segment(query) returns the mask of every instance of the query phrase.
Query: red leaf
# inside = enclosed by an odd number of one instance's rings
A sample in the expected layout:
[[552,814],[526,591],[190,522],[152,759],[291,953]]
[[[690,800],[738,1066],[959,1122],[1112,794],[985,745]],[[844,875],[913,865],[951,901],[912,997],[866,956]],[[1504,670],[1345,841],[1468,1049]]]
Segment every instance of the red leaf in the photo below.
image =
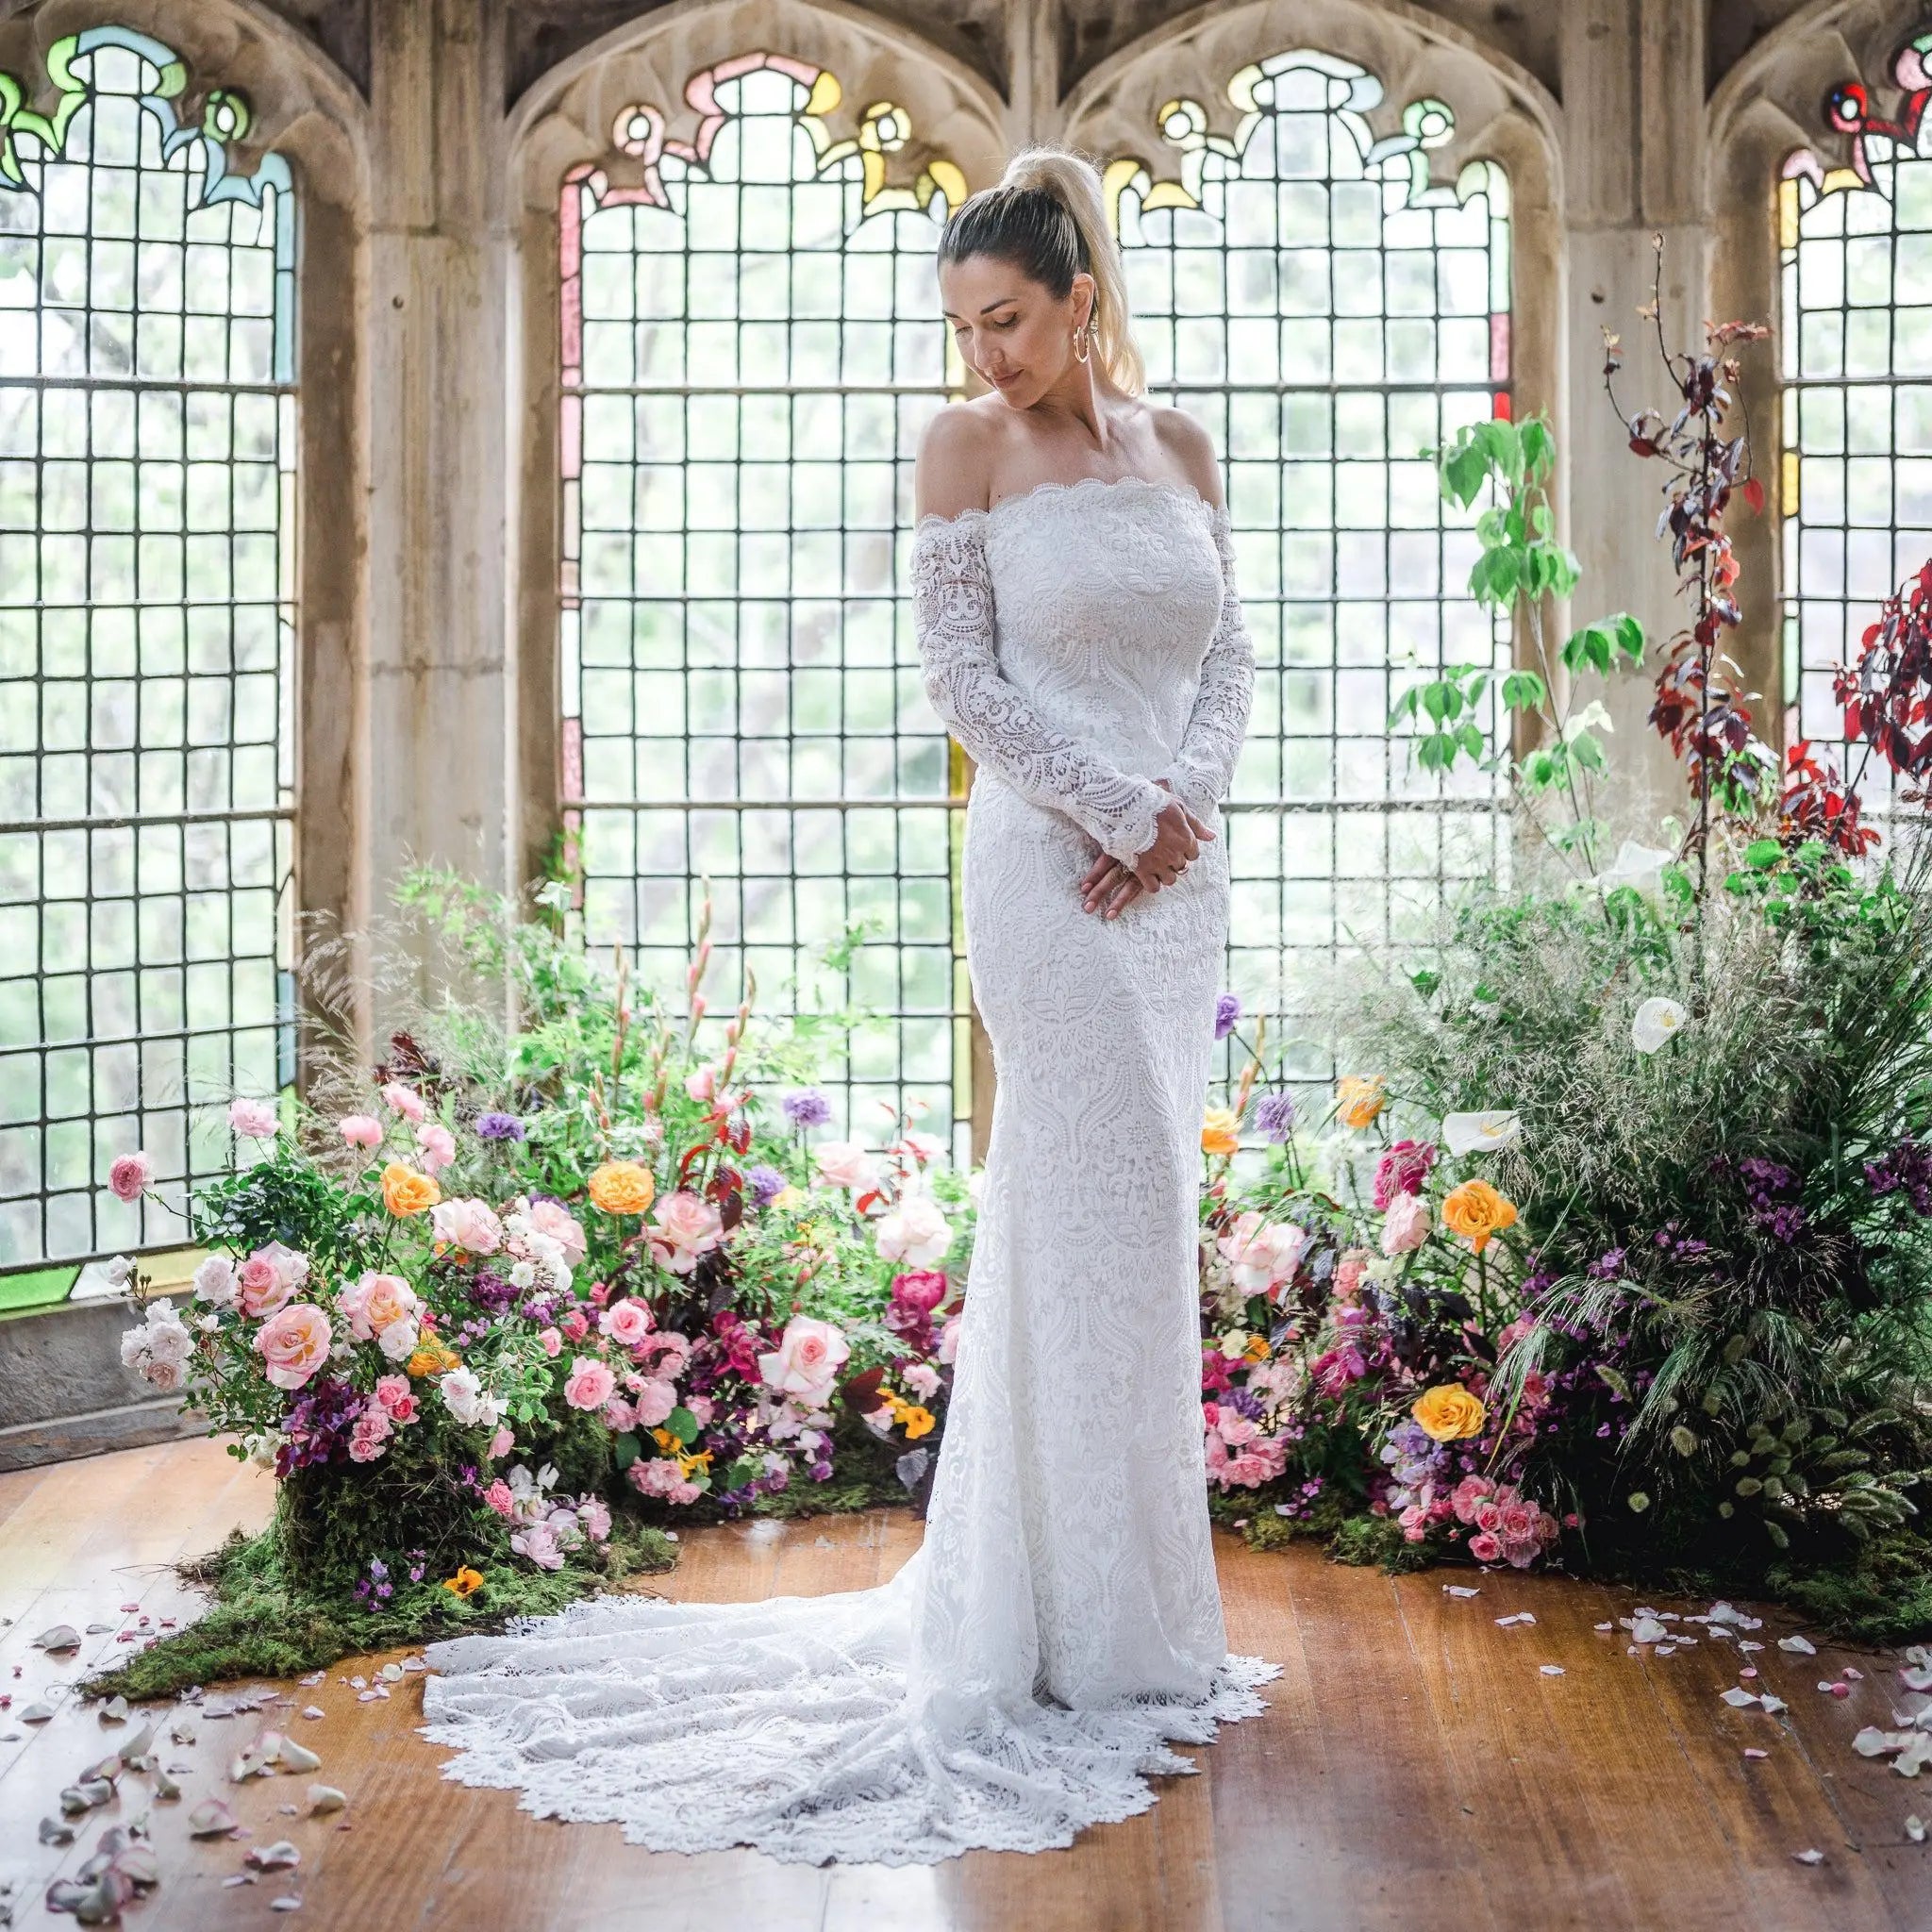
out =
[[1743,496],[1754,513],[1762,515],[1765,505],[1765,491],[1762,480],[1754,475],[1746,480],[1743,486]]

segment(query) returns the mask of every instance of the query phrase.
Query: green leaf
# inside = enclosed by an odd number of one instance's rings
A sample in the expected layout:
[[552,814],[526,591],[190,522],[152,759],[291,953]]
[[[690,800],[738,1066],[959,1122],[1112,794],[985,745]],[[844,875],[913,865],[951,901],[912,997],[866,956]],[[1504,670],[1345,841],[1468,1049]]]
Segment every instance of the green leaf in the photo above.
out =
[[667,1431],[675,1437],[681,1442],[688,1445],[696,1439],[700,1426],[694,1415],[687,1408],[681,1406],[673,1410],[663,1425]]
[[616,1435],[612,1441],[613,1457],[616,1469],[621,1474],[630,1468],[640,1457],[641,1447],[638,1438],[633,1434],[626,1432]]
[[1466,509],[1474,503],[1488,478],[1489,463],[1484,452],[1472,441],[1452,450],[1441,465],[1442,491]]
[[1547,690],[1541,677],[1534,671],[1517,671],[1505,675],[1500,688],[1501,702],[1507,707],[1520,710],[1537,710],[1547,700]]
[[1747,847],[1744,856],[1746,864],[1756,871],[1767,871],[1777,865],[1784,858],[1784,848],[1775,839],[1762,839],[1755,841]]
[[1413,987],[1425,999],[1432,997],[1439,988],[1441,982],[1440,974],[1428,969],[1416,969],[1409,976]]
[[1521,424],[1520,441],[1525,472],[1533,479],[1540,479],[1549,474],[1554,462],[1554,441],[1546,422],[1541,417],[1533,416]]
[[1613,630],[1619,649],[1636,664],[1641,664],[1646,644],[1646,639],[1642,625],[1638,619],[1626,612],[1620,612],[1603,622]]
[[1486,747],[1481,728],[1474,722],[1466,722],[1457,735],[1457,742],[1474,758],[1480,759]]
[[1568,749],[1572,760],[1580,768],[1593,772],[1601,772],[1607,768],[1607,760],[1600,743],[1592,732],[1578,731],[1569,742]]

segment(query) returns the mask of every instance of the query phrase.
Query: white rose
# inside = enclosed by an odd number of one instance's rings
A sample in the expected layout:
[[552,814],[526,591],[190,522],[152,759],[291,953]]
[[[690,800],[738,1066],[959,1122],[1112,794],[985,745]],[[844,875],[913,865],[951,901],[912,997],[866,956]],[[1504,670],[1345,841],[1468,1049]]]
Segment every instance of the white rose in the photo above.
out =
[[225,1255],[209,1255],[196,1270],[193,1278],[196,1299],[220,1307],[232,1306],[237,1294],[237,1276],[233,1259]]
[[887,1260],[906,1262],[915,1268],[928,1268],[941,1258],[953,1243],[953,1231],[939,1205],[927,1196],[916,1195],[904,1200],[879,1222],[876,1235],[878,1253]]
[[398,1362],[405,1361],[414,1353],[420,1339],[420,1330],[415,1320],[405,1317],[388,1324],[377,1335],[379,1348],[388,1359]]
[[438,1386],[446,1407],[458,1422],[467,1426],[482,1422],[484,1400],[480,1383],[473,1372],[466,1368],[459,1368],[449,1372],[440,1378]]
[[812,1150],[822,1178],[833,1186],[858,1191],[870,1187],[877,1178],[877,1162],[858,1142],[827,1141]]

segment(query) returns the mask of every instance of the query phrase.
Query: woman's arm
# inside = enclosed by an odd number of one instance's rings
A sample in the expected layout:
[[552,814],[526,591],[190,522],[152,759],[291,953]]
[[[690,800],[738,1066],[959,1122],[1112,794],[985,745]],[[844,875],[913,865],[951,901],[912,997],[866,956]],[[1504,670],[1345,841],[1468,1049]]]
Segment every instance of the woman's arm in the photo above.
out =
[[1222,568],[1223,598],[1218,624],[1206,652],[1191,716],[1172,762],[1158,774],[1199,819],[1210,823],[1216,807],[1228,791],[1245,736],[1255,679],[1255,651],[1243,620],[1235,579],[1235,562],[1228,516],[1224,508],[1211,504],[1208,512]]

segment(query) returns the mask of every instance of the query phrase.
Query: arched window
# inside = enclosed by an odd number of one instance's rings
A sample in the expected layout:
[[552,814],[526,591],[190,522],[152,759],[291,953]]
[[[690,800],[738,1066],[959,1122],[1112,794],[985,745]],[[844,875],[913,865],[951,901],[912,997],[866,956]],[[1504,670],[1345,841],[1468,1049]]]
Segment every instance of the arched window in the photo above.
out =
[[[1282,1011],[1316,965],[1358,940],[1383,941],[1430,930],[1446,883],[1497,874],[1507,858],[1492,781],[1462,774],[1446,783],[1416,769],[1389,722],[1394,694],[1447,665],[1508,666],[1510,636],[1466,594],[1474,519],[1442,501],[1428,454],[1471,420],[1510,413],[1510,239],[1507,179],[1493,162],[1472,161],[1450,187],[1432,185],[1428,153],[1453,135],[1450,108],[1426,98],[1405,108],[1401,133],[1376,140],[1363,116],[1382,99],[1381,84],[1356,63],[1299,50],[1246,66],[1227,85],[1241,117],[1233,138],[1213,135],[1199,103],[1174,99],[1158,112],[1163,136],[1183,151],[1182,182],[1157,184],[1131,159],[1108,170],[1152,392],[1208,425],[1224,458],[1243,601],[1258,660],[1254,708],[1226,824],[1233,879],[1230,984],[1249,1009]],[[1311,1042],[1307,1072],[1324,1065]]]
[[167,1197],[230,1160],[225,1102],[235,1091],[268,1095],[291,1077],[288,998],[292,739],[295,209],[287,165],[271,156],[247,179],[231,171],[225,147],[248,129],[247,103],[220,89],[192,98],[183,62],[156,40],[107,25],[57,41],[46,57],[53,108],[39,79],[0,75],[0,1268],[180,1241],[182,1224],[170,1214],[116,1201],[100,1185],[113,1155],[144,1148]]
[[[1834,668],[1852,659],[1881,602],[1932,556],[1932,161],[1921,125],[1932,35],[1924,35],[1899,52],[1894,74],[1907,93],[1905,120],[1894,124],[1871,115],[1863,87],[1850,82],[1833,91],[1826,111],[1835,128],[1851,135],[1851,166],[1828,169],[1807,150],[1790,157],[1777,190],[1781,268],[1783,637],[1788,736],[1842,744],[1842,715],[1832,692]],[[1884,795],[1886,773],[1876,764],[1863,773],[1867,798]]]
[[[566,830],[578,841],[589,941],[625,944],[651,981],[674,984],[701,931],[712,942],[712,1005],[731,1003],[748,969],[760,1008],[820,1014],[827,1044],[850,1044],[842,1097],[851,1131],[870,1140],[887,1124],[875,1103],[924,1105],[924,1126],[945,1136],[970,1115],[967,991],[956,899],[958,772],[921,688],[903,572],[912,458],[922,426],[960,380],[940,316],[933,254],[948,206],[964,197],[958,171],[935,161],[912,188],[886,186],[885,157],[908,138],[904,112],[883,101],[866,109],[857,139],[834,142],[823,118],[840,102],[837,78],[797,59],[754,53],[695,75],[685,92],[702,118],[692,142],[669,140],[658,108],[625,108],[614,134],[642,180],[620,189],[595,166],[571,173],[561,205],[560,648]],[[874,1024],[847,1025],[854,1006],[879,1016]]]

